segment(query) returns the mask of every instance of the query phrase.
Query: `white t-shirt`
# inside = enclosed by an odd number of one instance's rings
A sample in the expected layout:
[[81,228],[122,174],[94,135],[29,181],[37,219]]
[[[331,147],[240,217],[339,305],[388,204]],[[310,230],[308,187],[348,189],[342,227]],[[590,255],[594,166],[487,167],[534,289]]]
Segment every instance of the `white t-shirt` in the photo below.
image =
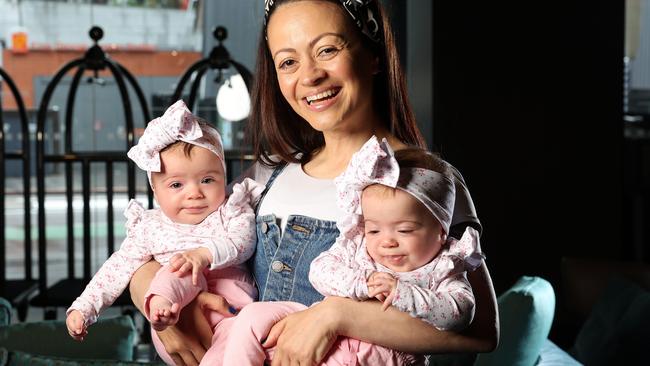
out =
[[[287,165],[277,177],[265,196],[259,208],[258,215],[274,214],[280,222],[280,226],[283,232],[289,215],[301,215],[323,220],[334,221],[343,216],[343,212],[336,205],[336,189],[332,179],[320,179],[309,176],[303,170],[300,164],[291,163]],[[260,173],[259,182],[266,183],[270,174]]]

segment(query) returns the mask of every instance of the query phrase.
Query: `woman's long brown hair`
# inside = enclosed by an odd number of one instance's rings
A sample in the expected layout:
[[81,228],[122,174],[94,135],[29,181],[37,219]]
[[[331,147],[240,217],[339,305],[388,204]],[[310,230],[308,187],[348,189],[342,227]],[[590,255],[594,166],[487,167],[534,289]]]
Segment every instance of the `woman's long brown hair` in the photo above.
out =
[[[304,163],[310,161],[314,153],[324,146],[324,139],[322,133],[313,129],[309,124],[293,110],[283,96],[279,87],[274,63],[266,39],[266,29],[263,28],[259,39],[255,74],[251,99],[252,104],[247,133],[253,147],[253,152],[257,160],[272,168],[285,162]],[[400,62],[389,20],[379,0],[370,4],[377,21],[383,28],[381,43],[377,44],[364,35],[359,31],[365,47],[369,48],[379,58],[380,72],[375,76],[373,97],[375,106],[385,128],[405,144],[426,148],[426,144],[417,126],[408,97],[404,74]],[[276,1],[275,10],[284,3],[297,0]],[[340,1],[330,1],[340,6]],[[272,159],[271,155],[276,155],[277,159]]]

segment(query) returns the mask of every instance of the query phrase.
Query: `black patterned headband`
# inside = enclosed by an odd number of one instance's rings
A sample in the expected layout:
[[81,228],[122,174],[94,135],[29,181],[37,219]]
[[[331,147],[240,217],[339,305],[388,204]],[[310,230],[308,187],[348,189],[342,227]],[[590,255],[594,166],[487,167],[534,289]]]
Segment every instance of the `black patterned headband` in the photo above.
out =
[[[374,42],[380,43],[381,41],[378,22],[369,4],[376,0],[338,0],[351,17],[354,22],[361,31]],[[265,0],[265,4],[264,27],[267,25],[269,16],[274,7],[277,2],[276,0]]]

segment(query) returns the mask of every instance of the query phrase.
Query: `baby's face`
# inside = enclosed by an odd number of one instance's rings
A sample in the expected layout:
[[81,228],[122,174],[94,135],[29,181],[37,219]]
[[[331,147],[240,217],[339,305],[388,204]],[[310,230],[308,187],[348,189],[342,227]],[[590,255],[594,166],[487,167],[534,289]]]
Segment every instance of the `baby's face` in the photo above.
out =
[[374,185],[366,188],[363,192],[361,204],[364,218],[364,226],[367,251],[373,260],[396,272],[406,272],[414,270],[430,262],[439,252],[446,239],[446,235],[440,224],[426,208],[423,204],[409,194],[399,189],[393,189],[379,185]]
[[225,176],[223,167],[220,160],[215,154],[204,148],[195,145],[191,151],[191,157],[185,156],[182,146],[177,146],[160,153],[161,165],[161,172],[152,174],[152,180],[155,198],[164,214],[174,222],[185,224],[197,224],[201,222],[210,214],[218,209],[225,199]]

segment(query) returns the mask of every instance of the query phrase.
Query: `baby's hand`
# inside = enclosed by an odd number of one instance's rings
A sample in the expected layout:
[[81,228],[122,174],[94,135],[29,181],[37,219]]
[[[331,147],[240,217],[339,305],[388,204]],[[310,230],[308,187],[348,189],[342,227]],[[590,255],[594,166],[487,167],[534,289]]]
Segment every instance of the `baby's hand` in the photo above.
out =
[[183,252],[173,256],[170,261],[171,272],[178,272],[179,277],[190,271],[192,274],[192,283],[197,286],[198,282],[198,276],[212,261],[212,255],[208,249],[203,247]]
[[82,341],[87,334],[86,325],[85,327],[83,315],[77,310],[72,310],[69,314],[66,319],[66,325],[70,336],[74,339],[78,341]]
[[369,290],[368,296],[372,298],[376,298],[380,301],[383,301],[382,309],[385,310],[391,305],[394,297],[397,285],[397,279],[389,273],[381,272],[374,272],[368,277],[367,283]]

